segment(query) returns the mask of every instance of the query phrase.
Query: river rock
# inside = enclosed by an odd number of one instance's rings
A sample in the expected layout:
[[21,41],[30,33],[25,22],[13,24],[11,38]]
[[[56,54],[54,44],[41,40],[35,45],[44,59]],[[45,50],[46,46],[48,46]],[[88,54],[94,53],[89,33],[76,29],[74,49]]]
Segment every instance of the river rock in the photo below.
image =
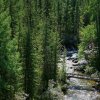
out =
[[100,96],[97,96],[92,99],[93,100],[100,100]]
[[83,59],[79,61],[79,66],[84,66],[88,64],[87,60]]
[[95,87],[96,90],[100,91],[100,83],[98,83]]

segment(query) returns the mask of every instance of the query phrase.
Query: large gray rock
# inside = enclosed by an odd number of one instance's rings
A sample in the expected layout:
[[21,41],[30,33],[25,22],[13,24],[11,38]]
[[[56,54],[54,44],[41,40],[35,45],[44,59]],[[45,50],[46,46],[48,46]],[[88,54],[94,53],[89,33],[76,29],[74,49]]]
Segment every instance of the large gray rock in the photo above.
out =
[[83,66],[88,64],[87,60],[83,59],[79,61],[79,66]]

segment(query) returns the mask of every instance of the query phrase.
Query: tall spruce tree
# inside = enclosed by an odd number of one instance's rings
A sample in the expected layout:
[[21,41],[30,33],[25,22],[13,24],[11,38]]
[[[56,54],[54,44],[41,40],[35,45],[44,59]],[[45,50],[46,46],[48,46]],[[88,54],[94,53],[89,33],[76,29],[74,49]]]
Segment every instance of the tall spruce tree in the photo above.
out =
[[97,0],[97,5],[96,9],[97,9],[96,17],[96,21],[97,33],[97,46],[98,50],[96,51],[98,51],[97,55],[97,65],[96,65],[98,70],[100,71],[100,61],[99,63],[98,59],[100,59],[100,5],[99,7],[100,3],[99,0]]
[[1,33],[0,38],[0,73],[1,71],[0,76],[0,99],[3,100],[13,100],[15,99],[15,95],[17,91],[18,92],[19,85],[18,83],[20,79],[21,79],[19,75],[21,71],[20,64],[20,55],[18,51],[17,52],[18,48],[18,45],[17,38],[13,38],[12,40],[11,36],[12,38],[12,27],[10,26],[12,22],[11,16],[10,13],[10,3],[12,3],[6,0],[2,0],[0,4],[1,7],[0,12],[0,35]]
[[24,22],[23,21],[24,28],[22,25],[22,30],[24,30],[24,33],[23,31],[21,32],[22,36],[22,39],[20,39],[24,42],[19,46],[22,46],[21,52],[22,52],[23,69],[25,70],[23,70],[24,76],[24,87],[25,93],[26,93],[30,96],[26,99],[28,100],[32,100],[33,98],[37,99],[39,98],[39,94],[41,89],[40,87],[42,71],[43,61],[43,48],[42,50],[43,46],[43,20],[41,18],[42,14],[40,10],[39,5],[41,5],[39,1],[35,0],[31,1],[33,0],[28,0],[24,1],[25,6],[24,9],[24,14],[25,14],[23,18]]
[[[57,57],[59,41],[59,34],[57,28],[57,6],[56,2],[58,1],[52,1],[52,2],[45,0],[44,1],[44,22],[45,20],[44,27],[44,44],[43,48],[44,47],[43,51],[44,55],[44,60],[43,75],[43,89],[46,90],[47,90],[48,86],[48,84],[49,80],[53,79],[55,82],[57,79],[57,63],[58,59]],[[47,70],[49,71],[47,74]]]

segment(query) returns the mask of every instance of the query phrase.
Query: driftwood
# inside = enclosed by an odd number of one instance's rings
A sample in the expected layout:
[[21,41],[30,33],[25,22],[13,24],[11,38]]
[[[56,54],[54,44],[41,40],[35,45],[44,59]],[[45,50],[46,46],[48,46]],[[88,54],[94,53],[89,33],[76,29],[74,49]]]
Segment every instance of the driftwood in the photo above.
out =
[[[87,91],[95,91],[95,88],[93,88],[93,86],[89,87],[89,86],[68,86],[67,88],[72,90],[87,90]],[[94,87],[95,87],[95,86]]]
[[100,82],[100,78],[87,76],[82,75],[78,74],[67,73],[67,78],[75,78],[88,80],[92,80],[98,82]]

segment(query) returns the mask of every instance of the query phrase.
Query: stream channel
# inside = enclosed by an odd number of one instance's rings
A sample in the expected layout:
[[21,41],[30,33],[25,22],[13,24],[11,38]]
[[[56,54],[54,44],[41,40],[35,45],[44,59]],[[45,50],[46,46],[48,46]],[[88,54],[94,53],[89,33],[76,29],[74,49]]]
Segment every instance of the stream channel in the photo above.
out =
[[[97,85],[96,84],[96,82],[91,80],[80,79],[76,78],[69,78],[69,82],[70,84],[68,88],[67,94],[64,96],[64,100],[100,100],[100,92],[99,92],[92,87],[93,86]],[[64,59],[67,59],[65,60],[66,68],[66,73],[81,74],[83,74],[81,72],[73,70],[78,66],[73,66],[73,64],[72,59],[69,59],[68,56]],[[73,52],[72,55],[74,54],[75,55],[73,51],[71,52]]]

